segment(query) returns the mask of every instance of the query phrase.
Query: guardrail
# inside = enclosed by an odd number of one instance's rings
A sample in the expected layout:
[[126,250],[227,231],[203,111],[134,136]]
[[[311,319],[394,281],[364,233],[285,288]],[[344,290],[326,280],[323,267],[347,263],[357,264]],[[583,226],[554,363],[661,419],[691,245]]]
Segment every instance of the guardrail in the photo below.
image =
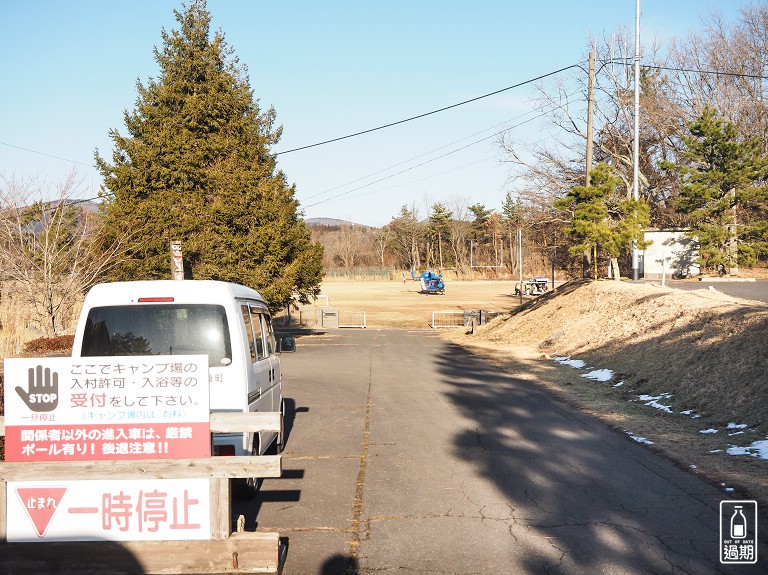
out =
[[[195,573],[277,573],[279,565],[279,534],[275,532],[244,532],[240,520],[237,531],[232,532],[230,478],[279,477],[282,472],[281,455],[174,459],[44,462],[0,462],[0,573],[56,573],[60,575],[90,573],[105,575],[121,573],[155,573],[172,574]],[[186,541],[90,541],[25,543],[7,542],[7,481],[58,481],[135,479],[182,479],[201,478],[210,479],[210,539]],[[282,419],[279,413],[212,413],[210,417],[211,433],[256,432],[281,432]],[[5,436],[4,418],[0,417],[0,435]]]

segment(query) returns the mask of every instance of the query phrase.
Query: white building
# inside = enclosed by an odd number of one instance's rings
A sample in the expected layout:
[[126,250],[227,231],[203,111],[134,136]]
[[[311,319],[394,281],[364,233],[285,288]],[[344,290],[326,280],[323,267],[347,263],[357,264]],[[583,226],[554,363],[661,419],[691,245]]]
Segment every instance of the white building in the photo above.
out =
[[696,261],[699,254],[697,240],[686,235],[688,230],[667,230],[649,229],[644,232],[644,240],[652,242],[645,250],[641,252],[642,262],[640,271],[643,278],[650,279],[661,279],[664,275],[667,279],[692,277],[700,274],[700,269]]

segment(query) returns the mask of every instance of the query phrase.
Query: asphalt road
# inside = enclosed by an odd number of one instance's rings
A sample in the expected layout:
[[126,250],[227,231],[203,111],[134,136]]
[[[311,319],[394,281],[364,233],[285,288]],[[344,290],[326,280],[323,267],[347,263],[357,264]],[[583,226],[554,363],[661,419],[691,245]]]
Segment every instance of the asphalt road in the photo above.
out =
[[[666,286],[685,290],[706,289],[713,288],[728,295],[745,299],[768,302],[768,280],[757,280],[749,282],[745,281],[735,281],[679,280],[667,280]],[[653,280],[652,283],[661,284],[661,280]],[[651,280],[642,280],[644,281],[651,282]]]
[[337,330],[298,338],[298,353],[283,355],[288,434],[282,479],[266,479],[258,499],[237,508],[247,516],[246,529],[278,530],[287,546],[283,575],[402,574],[498,575],[503,574],[654,574],[767,573],[768,550],[762,545],[759,565],[722,567],[719,563],[719,502],[727,496],[713,486],[653,454],[649,449],[562,404],[532,382],[494,368],[460,348],[439,339],[434,331]]

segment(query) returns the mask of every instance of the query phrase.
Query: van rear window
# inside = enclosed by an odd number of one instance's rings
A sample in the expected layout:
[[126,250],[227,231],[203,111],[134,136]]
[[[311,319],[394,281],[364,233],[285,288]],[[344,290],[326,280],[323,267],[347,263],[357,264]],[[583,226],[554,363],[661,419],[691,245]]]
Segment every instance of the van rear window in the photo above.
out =
[[224,306],[214,305],[171,304],[147,304],[95,307],[90,310],[87,317],[81,352],[83,357],[142,355],[179,355],[208,354],[210,366],[230,365],[231,361],[231,344]]

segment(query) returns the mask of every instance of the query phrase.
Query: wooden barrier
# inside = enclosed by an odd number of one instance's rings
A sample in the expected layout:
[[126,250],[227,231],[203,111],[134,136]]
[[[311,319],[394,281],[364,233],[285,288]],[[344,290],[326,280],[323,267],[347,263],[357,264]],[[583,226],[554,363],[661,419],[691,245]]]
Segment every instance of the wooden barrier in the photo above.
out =
[[[275,532],[258,532],[232,531],[229,479],[255,477],[279,477],[282,471],[280,455],[216,457],[194,459],[165,459],[51,462],[0,462],[0,574],[38,573],[112,575],[122,574],[247,573],[277,573],[279,565],[279,534]],[[210,478],[210,523],[211,539],[184,541],[141,541],[121,542],[111,541],[15,543],[7,542],[7,481],[151,479],[181,479],[186,478]],[[254,432],[281,432],[281,413],[211,413],[211,433]],[[0,435],[5,436],[4,418],[0,417]]]

